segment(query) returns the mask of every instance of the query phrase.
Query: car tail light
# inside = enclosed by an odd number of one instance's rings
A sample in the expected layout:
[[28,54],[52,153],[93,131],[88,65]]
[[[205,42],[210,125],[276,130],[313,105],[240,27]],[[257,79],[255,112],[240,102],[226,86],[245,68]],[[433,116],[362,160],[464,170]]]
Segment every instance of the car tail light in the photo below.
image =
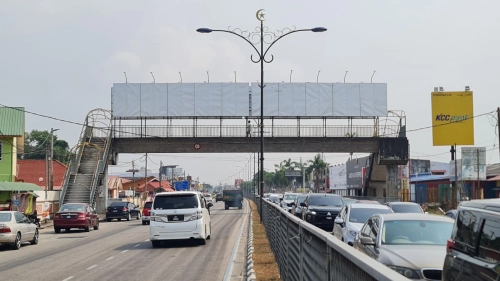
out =
[[202,211],[198,211],[196,212],[190,217],[189,221],[201,219],[202,217]]
[[454,240],[450,239],[447,240],[447,245],[446,250],[447,248],[447,253],[450,253],[453,248],[455,247],[455,243]]
[[126,212],[124,211],[127,211],[127,209],[128,208],[124,207],[123,206],[122,211]]
[[10,227],[9,227],[6,225],[0,225],[0,233],[10,233],[11,231]]
[[143,215],[149,216],[150,214],[150,210],[148,209],[143,209]]

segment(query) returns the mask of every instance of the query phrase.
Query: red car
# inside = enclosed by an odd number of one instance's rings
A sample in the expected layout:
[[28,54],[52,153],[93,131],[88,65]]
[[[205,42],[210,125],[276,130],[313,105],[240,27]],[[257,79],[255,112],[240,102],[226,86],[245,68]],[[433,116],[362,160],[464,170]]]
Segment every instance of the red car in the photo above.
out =
[[96,211],[92,207],[85,203],[69,203],[63,205],[60,209],[55,215],[54,220],[54,227],[55,233],[60,233],[61,229],[64,229],[68,232],[72,228],[84,229],[88,233],[93,226],[94,230],[99,230],[99,220]]

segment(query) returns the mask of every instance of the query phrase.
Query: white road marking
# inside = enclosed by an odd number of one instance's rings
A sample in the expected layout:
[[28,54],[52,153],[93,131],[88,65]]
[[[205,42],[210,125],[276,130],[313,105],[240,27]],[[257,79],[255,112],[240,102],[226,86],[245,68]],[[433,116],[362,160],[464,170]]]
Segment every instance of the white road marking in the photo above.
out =
[[125,250],[120,253],[124,253],[128,251],[129,250]]
[[136,245],[133,246],[136,247],[140,246],[140,244],[136,244]]
[[98,266],[97,265],[93,265],[93,266],[86,268],[89,270],[94,268]]
[[114,258],[114,256],[110,257],[106,259],[108,261]]
[[143,240],[146,242],[150,241],[150,239],[145,239],[147,240]]
[[67,281],[75,277],[73,276],[71,276],[67,278],[62,281]]

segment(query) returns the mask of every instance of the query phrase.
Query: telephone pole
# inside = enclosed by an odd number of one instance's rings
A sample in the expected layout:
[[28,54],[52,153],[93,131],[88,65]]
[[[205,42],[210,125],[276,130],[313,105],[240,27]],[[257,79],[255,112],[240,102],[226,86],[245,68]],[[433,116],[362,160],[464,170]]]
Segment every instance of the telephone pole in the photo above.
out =
[[53,164],[54,144],[54,132],[60,130],[51,128],[50,135],[51,138],[48,163],[49,165],[49,182],[48,189],[49,191],[53,191],[54,180],[53,175]]
[[160,161],[159,176],[159,188],[162,188],[162,173],[161,168],[162,170],[162,161]]

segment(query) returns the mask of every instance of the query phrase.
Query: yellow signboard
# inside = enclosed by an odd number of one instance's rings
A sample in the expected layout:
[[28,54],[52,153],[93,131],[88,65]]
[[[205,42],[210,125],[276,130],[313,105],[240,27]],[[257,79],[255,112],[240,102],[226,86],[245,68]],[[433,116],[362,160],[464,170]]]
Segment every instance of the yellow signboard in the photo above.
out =
[[465,91],[463,92],[432,92],[432,114],[433,136],[433,146],[439,146],[464,145],[474,145],[474,131],[473,108],[473,91]]

